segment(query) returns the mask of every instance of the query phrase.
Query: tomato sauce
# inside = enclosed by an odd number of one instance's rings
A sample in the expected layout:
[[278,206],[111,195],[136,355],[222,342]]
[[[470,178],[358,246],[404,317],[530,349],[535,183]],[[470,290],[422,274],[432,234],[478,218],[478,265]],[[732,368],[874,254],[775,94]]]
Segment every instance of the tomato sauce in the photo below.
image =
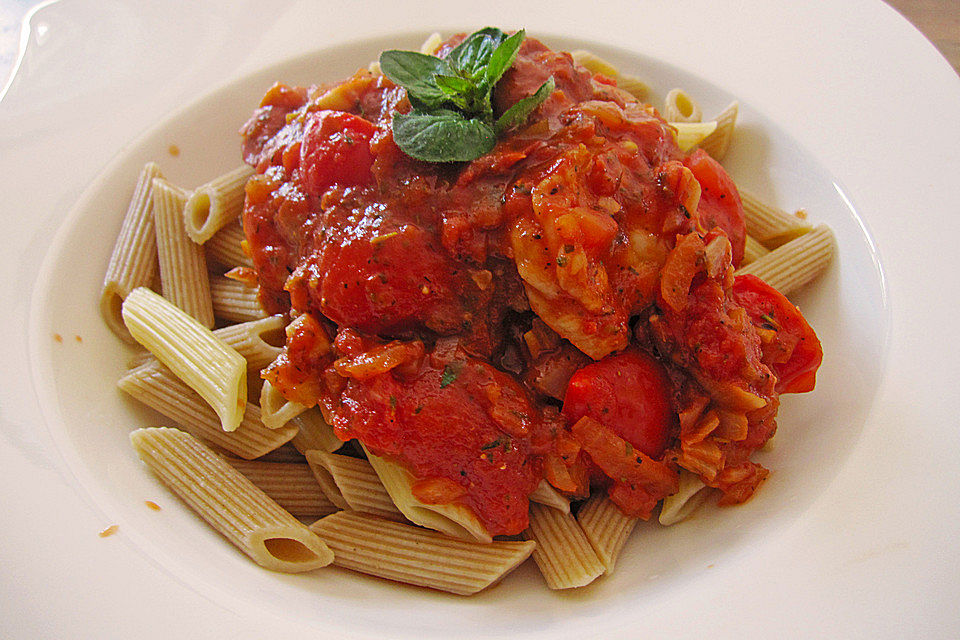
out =
[[[747,458],[775,430],[776,397],[773,349],[764,349],[754,318],[731,293],[733,264],[743,252],[742,214],[732,183],[716,162],[680,153],[671,130],[655,110],[539,42],[528,38],[493,94],[497,114],[553,77],[557,88],[522,127],[501,137],[493,151],[469,163],[424,163],[405,155],[392,140],[391,118],[410,109],[405,92],[383,77],[360,71],[341,83],[303,88],[273,86],[242,131],[244,159],[258,170],[248,184],[243,220],[265,310],[299,318],[288,330],[288,347],[263,375],[291,400],[321,406],[342,439],[356,438],[372,453],[397,461],[419,478],[413,492],[424,502],[462,504],[473,510],[491,534],[517,534],[527,526],[528,496],[543,478],[568,495],[583,497],[592,476],[626,512],[645,518],[675,488],[678,465],[694,470],[734,503],[748,498],[764,476]],[[612,370],[587,364],[628,353],[633,380],[619,388]],[[578,410],[561,404],[570,379],[579,384]],[[628,461],[616,458],[623,445],[640,448]],[[644,407],[630,405],[636,389],[643,389]],[[626,424],[636,415],[646,416],[640,429]]]

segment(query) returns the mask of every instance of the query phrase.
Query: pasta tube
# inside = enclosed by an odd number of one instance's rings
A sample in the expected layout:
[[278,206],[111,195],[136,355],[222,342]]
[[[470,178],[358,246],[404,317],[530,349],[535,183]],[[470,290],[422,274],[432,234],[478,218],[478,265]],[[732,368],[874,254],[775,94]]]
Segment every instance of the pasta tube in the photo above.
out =
[[453,539],[439,533],[350,511],[341,511],[315,522],[310,528],[320,536],[333,551],[335,565],[388,579],[463,595],[476,593],[499,581],[529,557],[536,544],[532,542],[497,541],[486,544]]
[[135,339],[150,351],[178,377],[203,397],[217,413],[225,431],[234,431],[241,422],[246,404],[246,360],[235,350],[229,347],[198,322],[168,301],[146,288],[141,287],[134,290],[123,303],[122,315],[125,324]]
[[161,175],[158,164],[151,162],[146,164],[141,172],[114,246],[101,290],[100,313],[113,332],[127,342],[134,343],[133,339],[124,325],[121,316],[122,302],[131,291],[140,286],[151,286],[157,271],[157,254],[152,193],[153,179]]
[[244,203],[246,182],[254,172],[252,168],[245,164],[197,188],[187,201],[184,213],[186,231],[194,242],[201,244],[205,243],[219,230],[237,218],[241,212]]
[[185,432],[170,428],[144,428],[130,433],[131,442],[140,457],[163,482],[200,516],[258,564],[272,570],[291,573],[307,571],[328,565],[333,561],[333,554],[323,541],[270,498],[242,474],[234,469],[208,448]]

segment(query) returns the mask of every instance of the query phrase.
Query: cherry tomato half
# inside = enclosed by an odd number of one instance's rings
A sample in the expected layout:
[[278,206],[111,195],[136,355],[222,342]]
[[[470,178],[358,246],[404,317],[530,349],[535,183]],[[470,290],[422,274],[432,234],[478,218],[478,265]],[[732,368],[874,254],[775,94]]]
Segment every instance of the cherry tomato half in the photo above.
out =
[[307,121],[302,142],[300,162],[304,185],[308,193],[321,196],[331,185],[360,186],[368,183],[372,180],[371,168],[374,158],[370,148],[370,141],[377,128],[372,123],[358,116],[345,112],[325,110],[311,113]]
[[702,226],[707,230],[717,226],[726,233],[732,245],[733,265],[738,267],[743,258],[746,235],[743,206],[739,194],[733,181],[721,165],[700,148],[684,160],[684,165],[690,169],[701,186],[701,195],[698,211]]
[[821,363],[823,354],[820,341],[797,307],[778,291],[756,276],[746,274],[735,277],[732,294],[736,302],[746,310],[754,324],[773,339],[762,342],[763,360],[777,377],[776,392],[781,393],[796,393],[812,391],[815,385],[817,369]]
[[572,376],[565,393],[562,411],[570,424],[576,423],[581,417],[587,416],[606,426],[637,449],[655,459],[661,457],[667,444],[668,436],[676,420],[670,400],[671,386],[662,365],[654,358],[640,351],[630,350],[609,356],[580,369]]

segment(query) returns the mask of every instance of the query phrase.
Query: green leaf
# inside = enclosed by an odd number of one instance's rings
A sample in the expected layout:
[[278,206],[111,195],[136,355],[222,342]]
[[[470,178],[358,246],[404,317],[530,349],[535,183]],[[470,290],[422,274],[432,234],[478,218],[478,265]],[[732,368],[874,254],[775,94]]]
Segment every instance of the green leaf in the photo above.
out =
[[455,362],[445,366],[441,376],[440,387],[444,388],[456,380],[463,368],[463,362]]
[[488,90],[492,90],[494,86],[514,62],[520,46],[525,37],[525,30],[521,29],[516,33],[505,40],[493,51],[486,66],[483,84]]
[[555,89],[555,81],[552,76],[542,84],[534,94],[518,101],[503,113],[494,126],[495,131],[498,136],[508,130],[525,122],[531,113],[551,95]]
[[436,84],[445,94],[454,95],[460,93],[471,93],[474,89],[474,84],[469,80],[455,76],[437,75],[433,77]]
[[438,75],[447,75],[452,74],[451,68],[445,61],[438,58],[411,51],[388,50],[383,52],[380,57],[380,64],[383,74],[396,84],[406,89],[410,97],[422,104],[432,106],[437,106],[443,102],[447,96],[437,85],[434,77]]
[[444,58],[450,65],[462,75],[473,77],[486,66],[489,59],[494,50],[503,42],[506,36],[501,30],[493,27],[487,27],[468,36]]
[[478,119],[468,119],[459,113],[439,108],[431,113],[414,112],[407,114],[395,114],[393,121],[393,133],[396,144],[407,154],[417,159],[429,162],[449,162],[470,161],[492,150],[496,142],[496,134],[491,126]]
[[[469,80],[454,76],[438,75],[433,78],[439,88],[445,95],[446,101],[463,113],[473,115],[477,112],[475,101],[476,91],[473,83]],[[426,109],[425,112],[429,112],[434,109]]]

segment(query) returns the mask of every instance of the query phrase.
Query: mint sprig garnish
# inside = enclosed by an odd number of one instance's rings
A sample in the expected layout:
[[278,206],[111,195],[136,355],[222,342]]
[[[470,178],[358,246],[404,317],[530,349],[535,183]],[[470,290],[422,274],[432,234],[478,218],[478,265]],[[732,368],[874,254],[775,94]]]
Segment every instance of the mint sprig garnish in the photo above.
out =
[[524,123],[532,112],[554,91],[555,83],[552,76],[533,94],[518,101],[498,118],[494,117],[491,97],[495,85],[512,65],[525,35],[524,29],[510,36],[496,28],[487,27],[470,35],[443,58],[407,51],[391,50],[383,52],[380,57],[381,71],[394,83],[403,87],[413,108],[408,114],[395,114],[393,120],[393,139],[405,153],[417,159],[430,162],[453,162],[473,160],[492,150],[499,135]]

